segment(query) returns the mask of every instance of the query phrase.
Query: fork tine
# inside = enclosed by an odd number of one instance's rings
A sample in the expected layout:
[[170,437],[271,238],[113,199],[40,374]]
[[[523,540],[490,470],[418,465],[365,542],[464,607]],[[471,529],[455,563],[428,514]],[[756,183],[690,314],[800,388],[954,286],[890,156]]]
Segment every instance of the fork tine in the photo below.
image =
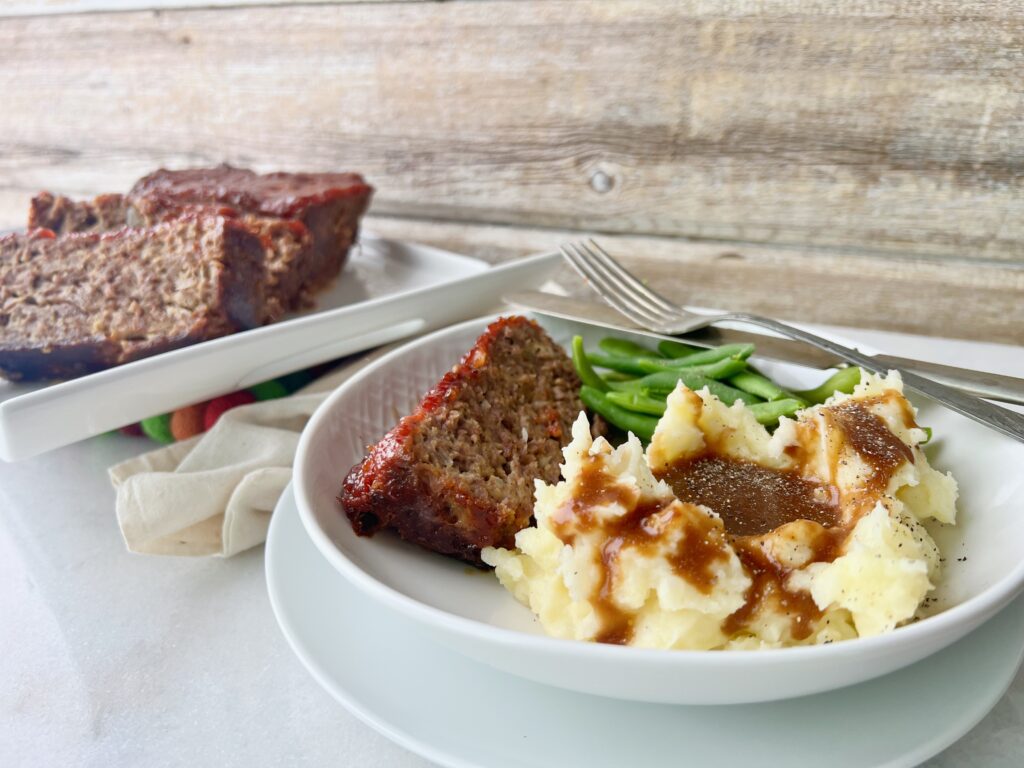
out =
[[594,289],[607,301],[639,323],[645,324],[660,323],[664,320],[661,310],[653,307],[647,302],[637,300],[635,293],[627,289],[595,260],[592,254],[581,241],[567,243],[578,270],[583,274]]
[[674,314],[678,312],[679,306],[670,301],[646,285],[625,268],[592,239],[587,240],[596,253],[596,257],[607,269],[624,282],[631,286],[639,293],[645,296],[648,300],[666,311]]
[[561,252],[574,268],[591,286],[597,293],[622,314],[643,326],[650,326],[661,322],[660,318],[655,317],[641,307],[637,306],[626,298],[622,296],[617,286],[604,275],[595,269],[588,259],[578,251],[575,243],[565,243],[560,248]]
[[636,322],[640,322],[643,317],[636,314],[630,306],[620,301],[616,293],[607,290],[602,276],[595,271],[591,266],[575,249],[575,243],[566,243],[560,246],[560,251],[577,273],[586,281],[588,285],[604,299],[619,311]]
[[[646,309],[646,314],[662,322],[668,322],[677,319],[678,313],[653,301],[648,297],[648,293],[636,279],[608,257],[611,262],[618,270],[613,269],[596,253],[583,242],[578,242],[574,245],[580,256],[586,259],[593,269],[602,273],[612,287],[624,300],[628,300],[633,304]],[[623,280],[620,274],[625,274],[630,280]]]

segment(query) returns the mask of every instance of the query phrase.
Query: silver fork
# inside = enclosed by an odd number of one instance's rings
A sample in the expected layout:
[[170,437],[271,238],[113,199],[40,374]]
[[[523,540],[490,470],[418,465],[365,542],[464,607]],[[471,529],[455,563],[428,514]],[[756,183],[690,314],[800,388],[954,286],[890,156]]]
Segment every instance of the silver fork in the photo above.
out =
[[[803,330],[763,316],[738,312],[709,315],[694,314],[675,304],[648,287],[623,267],[593,240],[565,243],[560,249],[566,259],[607,303],[642,327],[666,335],[680,335],[725,321],[741,322],[761,327],[807,343],[837,355],[855,365],[875,373],[885,375],[891,368],[860,352]],[[899,370],[905,386],[936,401],[961,414],[1019,441],[1024,442],[1024,415],[999,407],[909,371]]]

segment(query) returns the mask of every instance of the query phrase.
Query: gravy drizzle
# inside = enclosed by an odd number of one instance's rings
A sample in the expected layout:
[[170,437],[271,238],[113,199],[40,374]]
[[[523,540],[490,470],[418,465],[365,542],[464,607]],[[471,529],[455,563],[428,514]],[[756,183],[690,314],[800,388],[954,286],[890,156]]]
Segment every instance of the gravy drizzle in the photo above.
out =
[[[619,608],[612,598],[620,554],[624,548],[639,550],[641,554],[652,554],[659,542],[666,519],[677,513],[668,509],[675,501],[647,503],[641,501],[635,492],[618,484],[617,479],[605,472],[602,462],[598,457],[588,456],[584,458],[571,500],[552,515],[555,532],[564,543],[573,544],[578,534],[599,530],[604,542],[595,559],[601,575],[589,599],[601,619],[601,628],[594,640],[604,643],[628,644],[634,635],[633,616]],[[725,541],[711,519],[702,516],[694,524],[688,521],[680,541],[667,558],[677,573],[704,594],[710,594],[715,584],[714,564],[729,557],[724,548]],[[613,504],[621,505],[627,511],[617,518],[597,519],[592,507]]]
[[829,417],[843,432],[848,443],[873,470],[872,476],[865,482],[865,486],[876,491],[884,490],[894,474],[904,462],[914,463],[913,451],[889,429],[883,420],[859,402],[851,400],[825,410]]

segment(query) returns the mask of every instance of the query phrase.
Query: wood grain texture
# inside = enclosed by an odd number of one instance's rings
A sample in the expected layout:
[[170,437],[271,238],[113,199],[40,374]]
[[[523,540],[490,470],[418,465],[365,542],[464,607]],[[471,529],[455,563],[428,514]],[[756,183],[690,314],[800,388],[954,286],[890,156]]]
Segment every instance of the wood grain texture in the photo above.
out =
[[[607,250],[657,290],[684,304],[751,311],[792,321],[813,322],[1024,345],[1024,266],[1008,263],[975,264],[899,257],[881,258],[859,254],[734,243],[700,243],[660,237],[605,234],[598,239]],[[430,244],[497,262],[533,253],[555,250],[560,243],[579,237],[574,231],[422,221],[375,216],[366,225],[380,235]],[[591,295],[576,274],[566,267],[557,279],[579,295]]]
[[[259,5],[281,5],[294,4],[286,0],[0,0],[0,17],[11,16],[32,16],[102,12],[120,12],[146,10],[167,10],[195,8],[254,6]],[[360,2],[438,2],[443,0],[354,0]],[[337,0],[302,0],[303,4],[333,3]]]
[[790,0],[774,2],[492,0],[484,2],[338,4],[75,15],[0,19],[0,225],[21,224],[28,196],[40,188],[79,193],[120,190],[153,167],[229,161],[266,168],[350,168],[363,170],[378,188],[375,211],[395,215],[659,235],[837,247],[879,252],[1009,260],[1024,259],[1024,86],[1024,3]]

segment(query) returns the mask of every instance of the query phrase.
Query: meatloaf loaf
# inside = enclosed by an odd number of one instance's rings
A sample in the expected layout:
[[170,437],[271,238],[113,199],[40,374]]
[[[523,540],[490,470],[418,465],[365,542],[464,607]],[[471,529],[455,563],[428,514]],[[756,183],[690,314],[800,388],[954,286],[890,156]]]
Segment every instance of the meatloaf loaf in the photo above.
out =
[[231,218],[190,215],[146,229],[122,229],[109,234],[87,233],[57,237],[49,229],[0,237],[0,374],[16,380],[73,377],[258,325],[261,320],[263,243],[243,225]]
[[263,240],[265,247],[265,303],[262,322],[273,322],[287,312],[308,304],[313,293],[337,276],[358,233],[359,220],[368,206],[373,191],[357,174],[256,174],[251,171],[223,165],[217,167],[176,171],[160,170],[138,181],[128,195],[102,195],[90,201],[78,201],[44,192],[32,199],[28,226],[46,228],[58,233],[107,231],[125,226],[148,227],[189,213],[236,217]]
[[339,500],[357,535],[371,535],[381,529],[393,529],[400,536],[425,548],[481,566],[480,551],[485,546],[514,547],[514,535],[531,522],[535,479],[557,483],[563,445],[582,406],[578,397],[579,381],[565,352],[535,323],[522,317],[508,317],[491,324],[464,358],[425,396],[415,411],[401,420],[346,476]]

